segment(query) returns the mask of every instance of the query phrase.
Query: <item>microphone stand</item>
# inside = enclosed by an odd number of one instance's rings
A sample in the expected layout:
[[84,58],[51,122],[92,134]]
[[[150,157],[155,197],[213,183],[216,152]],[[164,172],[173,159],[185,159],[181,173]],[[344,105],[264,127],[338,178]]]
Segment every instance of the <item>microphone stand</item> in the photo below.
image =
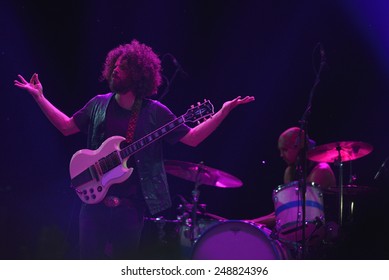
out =
[[308,141],[307,140],[307,130],[306,132],[307,123],[304,118],[300,122],[300,134],[298,137],[298,144],[301,145],[301,134],[303,130],[305,132],[303,141],[304,141],[303,147],[300,151],[298,158],[296,169],[299,180],[299,194],[301,194],[302,202],[302,228],[301,245],[299,255],[299,259],[305,259],[306,251],[306,240],[305,236],[306,230],[305,231],[306,224],[305,226],[306,218],[306,197],[307,175],[307,145]]
[[171,79],[166,81],[167,84],[164,90],[164,91],[158,99],[158,101],[161,101],[166,95],[169,92],[170,88],[170,87],[177,74],[179,71],[178,67],[173,74],[171,78]]
[[171,80],[166,79],[166,86],[163,92],[158,99],[158,101],[161,101],[166,95],[170,90],[171,85],[176,77],[178,73],[178,72],[183,71],[181,67],[176,60],[174,56],[168,53],[168,54],[165,55],[171,57],[172,61],[176,68],[173,74],[170,79]]
[[298,144],[301,144],[302,131],[304,131],[303,147],[300,151],[298,160],[296,168],[299,180],[299,192],[302,196],[302,232],[301,245],[300,258],[305,260],[306,254],[306,237],[305,239],[306,231],[306,198],[307,176],[307,162],[308,140],[308,122],[307,120],[311,113],[313,96],[316,88],[320,81],[320,75],[325,65],[325,60],[324,51],[322,46],[319,42],[317,46],[320,46],[321,60],[320,66],[318,71],[316,74],[315,80],[310,92],[308,104],[304,113],[300,121],[300,134],[297,139]]

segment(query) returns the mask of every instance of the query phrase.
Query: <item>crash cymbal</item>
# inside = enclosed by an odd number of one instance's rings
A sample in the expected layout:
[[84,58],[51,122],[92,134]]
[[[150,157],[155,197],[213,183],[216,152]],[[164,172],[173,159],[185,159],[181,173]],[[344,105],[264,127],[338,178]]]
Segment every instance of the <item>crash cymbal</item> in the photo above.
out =
[[[373,188],[366,186],[355,185],[351,184],[352,185],[344,185],[343,188],[343,194],[346,195],[356,195],[364,193],[369,193],[375,191],[375,188]],[[340,193],[340,187],[332,187],[324,189],[323,188],[323,192],[326,193],[331,194],[335,194]]]
[[213,186],[223,188],[235,188],[240,187],[243,185],[242,181],[235,177],[227,173],[204,165],[174,160],[165,160],[165,168],[167,173],[183,179],[201,184]]
[[319,162],[335,162],[339,160],[342,162],[354,160],[365,156],[370,153],[374,149],[371,145],[363,142],[347,141],[340,142],[336,142],[323,145],[315,147],[307,153],[307,158],[312,161]]

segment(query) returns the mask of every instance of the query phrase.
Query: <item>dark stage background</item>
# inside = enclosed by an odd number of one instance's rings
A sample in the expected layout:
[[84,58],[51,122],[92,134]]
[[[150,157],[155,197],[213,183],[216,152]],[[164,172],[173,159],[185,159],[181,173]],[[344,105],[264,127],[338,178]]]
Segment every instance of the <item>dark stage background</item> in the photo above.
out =
[[[340,141],[363,141],[374,146],[373,152],[361,158],[344,163],[344,183],[348,182],[351,174],[357,177],[355,184],[376,190],[345,198],[355,203],[354,222],[347,221],[347,236],[324,258],[333,259],[385,259],[389,258],[387,223],[388,188],[384,174],[373,180],[380,166],[389,155],[386,122],[389,118],[388,102],[389,40],[389,4],[385,1],[366,0],[322,1],[123,1],[0,1],[0,92],[2,99],[0,112],[2,163],[0,179],[0,259],[77,259],[78,212],[81,201],[69,187],[68,163],[74,152],[85,147],[85,135],[64,137],[50,124],[30,96],[12,84],[18,73],[28,78],[35,72],[39,73],[46,97],[65,113],[71,115],[96,94],[108,92],[107,85],[98,81],[102,64],[108,51],[135,38],[151,46],[162,57],[165,78],[172,79],[175,68],[168,54],[173,54],[186,74],[179,73],[172,82],[169,92],[162,100],[178,115],[184,114],[191,104],[209,98],[217,110],[224,102],[238,96],[254,95],[255,102],[236,108],[213,134],[196,149],[179,144],[166,147],[165,158],[195,163],[203,161],[205,165],[232,174],[243,181],[243,187],[226,189],[201,185],[200,202],[206,204],[208,212],[230,219],[251,219],[273,212],[272,190],[281,183],[285,166],[277,149],[277,140],[280,133],[290,126],[297,126],[306,108],[320,62],[318,43],[322,44],[327,60],[314,93],[311,114],[308,119],[308,133],[319,145]],[[169,175],[175,208],[162,215],[173,220],[177,214],[178,194],[189,199],[195,183]],[[339,169],[332,165],[337,176]]]

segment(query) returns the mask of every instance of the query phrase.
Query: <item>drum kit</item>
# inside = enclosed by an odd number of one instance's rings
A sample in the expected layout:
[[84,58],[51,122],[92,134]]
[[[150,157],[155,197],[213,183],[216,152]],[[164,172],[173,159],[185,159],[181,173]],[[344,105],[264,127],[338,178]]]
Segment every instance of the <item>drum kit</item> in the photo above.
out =
[[312,161],[332,163],[338,167],[338,186],[330,188],[325,191],[330,192],[334,192],[339,194],[339,216],[338,218],[339,226],[343,226],[344,212],[344,194],[359,194],[370,190],[370,188],[363,186],[358,186],[353,184],[347,185],[343,185],[343,163],[346,162],[355,160],[365,156],[372,152],[373,148],[370,144],[362,142],[348,141],[344,141],[342,142],[335,142],[319,146],[309,151],[307,154],[308,159]]
[[[242,181],[230,174],[204,165],[202,162],[198,164],[174,160],[165,160],[165,169],[167,173],[194,183],[191,203],[182,198],[183,203],[180,207],[182,214],[173,222],[180,224],[181,245],[187,249],[184,258],[197,259],[284,259],[293,259],[296,254],[291,253],[291,247],[295,248],[304,236],[310,240],[316,239],[320,240],[324,238],[326,227],[325,212],[323,198],[323,193],[337,195],[339,200],[338,218],[340,227],[342,226],[344,213],[344,196],[350,196],[362,194],[371,191],[369,187],[352,184],[343,185],[343,166],[344,162],[352,161],[367,155],[373,150],[372,146],[363,142],[342,141],[318,146],[307,152],[307,159],[314,162],[325,162],[335,164],[339,169],[338,185],[323,190],[313,182],[308,183],[305,195],[305,200],[302,200],[297,181],[279,186],[273,190],[274,213],[275,225],[273,230],[261,223],[241,220],[231,220],[206,212],[206,205],[199,203],[200,185],[206,185],[221,188],[238,188],[243,186]],[[305,221],[302,221],[301,216],[302,201],[305,201]],[[204,219],[199,219],[199,215],[209,218],[210,223],[204,223]],[[300,234],[304,230],[306,234]]]

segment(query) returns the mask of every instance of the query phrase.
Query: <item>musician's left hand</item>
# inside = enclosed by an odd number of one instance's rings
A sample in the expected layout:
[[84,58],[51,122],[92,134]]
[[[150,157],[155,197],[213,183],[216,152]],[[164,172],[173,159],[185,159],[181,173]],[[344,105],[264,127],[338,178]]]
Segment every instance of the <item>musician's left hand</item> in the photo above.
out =
[[243,104],[249,103],[255,100],[255,97],[253,96],[247,96],[243,98],[242,99],[240,95],[232,100],[228,101],[223,104],[222,109],[224,111],[229,112],[237,106]]

